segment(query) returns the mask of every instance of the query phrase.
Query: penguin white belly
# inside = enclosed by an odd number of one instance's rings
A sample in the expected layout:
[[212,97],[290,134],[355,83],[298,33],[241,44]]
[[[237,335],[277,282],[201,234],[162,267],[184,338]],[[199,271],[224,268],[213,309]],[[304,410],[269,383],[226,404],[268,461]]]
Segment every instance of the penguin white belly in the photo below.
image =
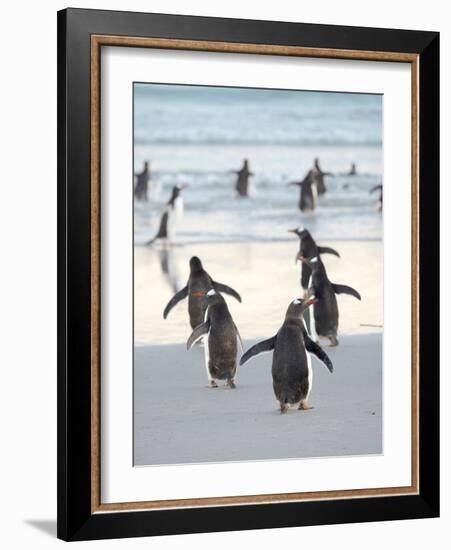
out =
[[307,362],[308,374],[308,389],[307,394],[305,398],[305,401],[307,401],[311,391],[313,378],[312,375],[311,357],[310,353],[306,351]]
[[182,216],[184,207],[183,206],[183,200],[180,196],[175,199],[173,207],[169,209],[168,216],[168,228],[167,226],[168,239],[172,241],[175,237],[179,220]]
[[[314,342],[318,342],[318,336],[316,331],[315,318],[314,311],[315,305],[314,303],[311,307],[310,311],[309,320],[310,321],[309,325],[309,332],[311,337]],[[311,274],[309,281],[308,288],[310,289],[312,286],[312,276]]]
[[[209,382],[211,382],[213,379],[210,373],[209,368],[209,358],[210,360],[209,351],[209,342],[210,330],[203,338],[204,350],[204,354],[206,371]],[[208,306],[207,308],[204,315],[204,322],[206,322],[208,317]]]
[[208,380],[211,381],[213,380],[209,370],[209,358],[210,360],[209,351],[209,337],[210,333],[207,333],[204,337],[203,341],[204,345],[204,354],[206,371]]
[[312,193],[313,205],[313,209],[315,209],[318,195],[316,182],[311,185]]
[[184,202],[182,197],[180,196],[179,196],[175,199],[174,204],[174,209],[176,216],[177,220],[178,219],[183,215],[184,209]]

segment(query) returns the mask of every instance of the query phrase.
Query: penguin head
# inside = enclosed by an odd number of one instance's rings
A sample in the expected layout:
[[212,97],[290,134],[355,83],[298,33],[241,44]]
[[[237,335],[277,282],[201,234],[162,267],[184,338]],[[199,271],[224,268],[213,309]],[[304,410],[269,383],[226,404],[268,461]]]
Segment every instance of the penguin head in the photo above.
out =
[[287,230],[289,231],[287,232],[292,233],[298,236],[301,240],[308,235],[309,235],[309,231],[306,228],[302,227],[298,227],[296,228]]
[[173,186],[172,193],[172,200],[173,200],[179,196],[182,190],[184,190],[187,186],[188,188],[188,184],[184,183],[185,184],[177,184]]
[[297,298],[292,301],[289,305],[287,310],[286,317],[292,317],[301,318],[306,309],[311,305],[317,303],[317,300],[313,292],[309,291],[306,298]]
[[203,271],[203,268],[201,260],[196,256],[192,256],[189,262],[190,270],[192,272],[196,272]]

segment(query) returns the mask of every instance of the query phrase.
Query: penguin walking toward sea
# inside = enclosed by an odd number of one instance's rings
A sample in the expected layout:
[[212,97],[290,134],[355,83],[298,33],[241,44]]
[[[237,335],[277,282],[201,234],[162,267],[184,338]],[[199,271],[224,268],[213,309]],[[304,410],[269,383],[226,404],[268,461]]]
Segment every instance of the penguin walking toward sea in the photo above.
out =
[[298,259],[309,266],[312,272],[309,288],[314,294],[318,301],[314,303],[313,310],[313,316],[310,314],[310,333],[315,340],[319,337],[324,337],[329,339],[331,346],[337,346],[339,342],[337,338],[339,319],[339,314],[336,294],[349,294],[361,301],[361,296],[356,290],[351,287],[332,283],[328,278],[324,264],[319,256],[308,259],[299,253]]
[[181,193],[188,185],[184,184],[182,185],[174,185],[172,191],[171,196],[169,200],[166,204],[162,212],[158,231],[154,238],[145,244],[149,245],[153,244],[157,239],[164,239],[169,241],[173,240],[175,236],[177,223],[183,214],[184,206],[183,200]]
[[333,175],[329,172],[323,171],[319,163],[319,158],[314,158],[314,166],[312,170],[312,176],[316,183],[318,195],[320,196],[326,193],[327,189],[325,184],[324,177],[327,175]]
[[317,195],[317,190],[316,181],[313,175],[313,170],[310,170],[302,181],[296,181],[288,183],[288,185],[297,185],[300,189],[300,194],[298,206],[302,212],[309,211],[314,211],[316,207]]
[[[288,230],[288,232],[297,235],[299,239],[299,250],[294,261],[298,261],[299,256],[302,256],[308,259],[318,256],[321,254],[332,254],[339,258],[341,257],[335,249],[329,247],[319,246],[316,243],[308,230],[302,227],[297,228]],[[305,262],[301,262],[301,285],[304,291],[308,290],[311,274],[311,269]]]
[[237,178],[235,186],[237,193],[238,197],[247,198],[249,195],[249,178],[254,175],[249,168],[249,164],[248,159],[244,159],[243,165],[241,169],[237,171],[233,171],[233,173],[237,174]]
[[188,308],[190,324],[193,329],[204,322],[205,314],[207,307],[207,301],[204,296],[211,290],[224,293],[232,296],[241,303],[241,297],[234,289],[224,284],[213,280],[211,276],[204,270],[201,260],[196,255],[190,259],[189,265],[190,269],[190,274],[186,286],[176,293],[168,303],[165,308],[163,314],[165,320],[172,308],[179,302],[188,296]]
[[136,184],[134,188],[134,195],[137,201],[143,201],[147,202],[148,198],[148,192],[151,178],[150,165],[149,161],[144,161],[143,171],[135,174]]
[[187,350],[191,348],[193,344],[203,338],[204,344],[205,363],[209,388],[218,388],[216,380],[225,380],[228,387],[232,389],[236,387],[235,382],[238,348],[242,351],[241,338],[224,299],[214,288],[205,293],[198,293],[206,302],[205,320],[194,329],[187,342]]
[[253,357],[263,352],[273,351],[272,369],[273,387],[276,398],[280,404],[280,413],[286,413],[290,406],[297,406],[299,410],[308,410],[314,408],[309,405],[308,400],[312,387],[313,380],[310,354],[315,355],[319,361],[323,362],[330,372],[333,373],[333,365],[329,358],[322,348],[310,338],[307,333],[303,319],[303,314],[309,306],[317,302],[316,296],[312,295],[305,299],[299,298],[290,303],[286,313],[284,323],[275,336],[252,346],[241,358],[240,366]]

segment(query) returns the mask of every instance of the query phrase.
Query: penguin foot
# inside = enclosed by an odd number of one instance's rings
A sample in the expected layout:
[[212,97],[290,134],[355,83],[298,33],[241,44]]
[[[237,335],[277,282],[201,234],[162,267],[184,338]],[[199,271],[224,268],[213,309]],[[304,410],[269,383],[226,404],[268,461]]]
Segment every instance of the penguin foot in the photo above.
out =
[[330,343],[330,347],[335,347],[339,345],[339,342],[335,335],[331,335],[329,336],[328,336]]
[[287,403],[280,403],[280,413],[283,414],[287,413],[289,407]]
[[314,407],[310,405],[305,401],[299,404],[298,410],[310,410],[314,408]]
[[210,380],[208,384],[208,388],[216,388],[218,387],[217,383],[213,380]]
[[229,387],[231,389],[235,389],[236,387],[236,385],[233,379],[229,379],[231,380],[227,380],[226,385],[226,387]]

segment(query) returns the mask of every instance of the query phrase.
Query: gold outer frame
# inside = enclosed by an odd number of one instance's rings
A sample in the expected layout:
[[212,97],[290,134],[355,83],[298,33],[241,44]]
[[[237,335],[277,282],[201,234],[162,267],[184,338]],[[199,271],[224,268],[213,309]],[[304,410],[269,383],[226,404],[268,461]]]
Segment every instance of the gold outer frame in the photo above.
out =
[[[239,43],[132,37],[107,35],[91,35],[91,339],[91,513],[101,513],[140,510],[159,510],[175,508],[192,508],[221,506],[335,500],[341,499],[414,495],[419,495],[419,55],[407,53],[333,49]],[[412,312],[412,376],[411,399],[412,406],[411,435],[412,446],[411,451],[412,475],[411,486],[329,491],[199,498],[135,502],[101,503],[100,478],[100,188],[101,184],[100,173],[101,146],[100,139],[100,90],[101,76],[100,55],[102,46],[129,47],[231,53],[377,61],[384,62],[402,62],[411,64],[411,121],[412,125],[411,148],[412,182],[411,186],[412,236],[412,262],[411,266],[412,286],[411,298]]]

